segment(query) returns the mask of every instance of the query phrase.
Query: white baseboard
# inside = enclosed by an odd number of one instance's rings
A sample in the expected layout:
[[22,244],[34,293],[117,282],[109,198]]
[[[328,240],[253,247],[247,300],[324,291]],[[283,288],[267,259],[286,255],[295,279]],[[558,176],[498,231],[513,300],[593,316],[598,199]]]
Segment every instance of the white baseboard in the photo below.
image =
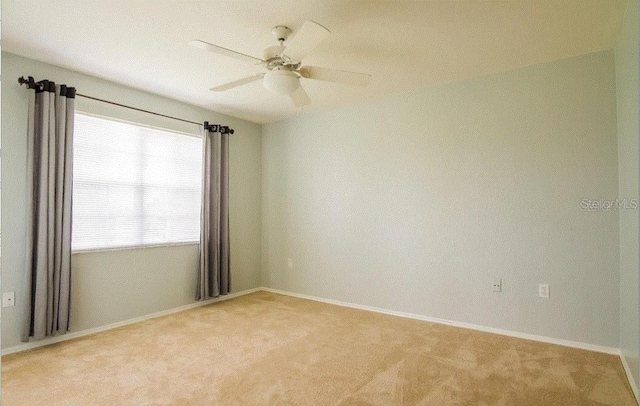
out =
[[2,350],[2,355],[10,354],[24,351],[56,343],[86,336],[143,321],[179,312],[234,298],[256,292],[262,290],[261,288],[255,288],[233,293],[203,301],[196,302],[170,309],[130,319],[123,321],[85,330],[73,332],[41,340],[17,345]]
[[598,352],[620,356],[620,350],[616,348],[549,337],[524,333],[462,322],[438,318],[417,314],[390,310],[386,309],[329,299],[264,287],[263,286],[262,290],[274,293],[331,304],[390,315],[413,319],[475,330],[507,336],[570,347]]
[[634,380],[625,358],[621,353],[620,349],[592,344],[518,332],[462,322],[449,320],[411,313],[397,311],[335,300],[264,287],[259,287],[242,291],[204,301],[196,302],[170,309],[98,327],[66,334],[38,341],[21,344],[1,350],[3,355],[16,353],[101,332],[147,320],[191,309],[253,293],[259,291],[263,291],[320,302],[401,317],[442,324],[519,338],[610,354],[619,356],[622,363],[632,389],[638,400],[638,386]]
[[640,399],[638,392],[638,387],[637,383],[634,378],[630,368],[626,360],[626,358],[621,352],[620,357],[621,361],[627,377],[630,385],[634,394],[636,398],[636,401],[639,401]]

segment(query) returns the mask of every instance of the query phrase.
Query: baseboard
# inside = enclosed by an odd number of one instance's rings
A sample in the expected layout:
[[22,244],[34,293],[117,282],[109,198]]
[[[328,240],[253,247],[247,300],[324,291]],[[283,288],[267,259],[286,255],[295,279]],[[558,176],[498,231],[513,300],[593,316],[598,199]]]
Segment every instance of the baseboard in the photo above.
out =
[[70,333],[38,341],[21,344],[1,350],[3,355],[7,355],[86,336],[143,321],[231,299],[259,291],[263,291],[346,307],[369,311],[384,314],[459,327],[524,339],[610,354],[619,356],[628,378],[629,384],[638,400],[638,386],[634,380],[625,358],[617,348],[603,346],[543,336],[490,327],[463,322],[431,317],[423,315],[380,308],[324,298],[265,287],[259,287],[242,291],[204,301],[196,302],[170,309],[90,329]]
[[395,311],[386,309],[340,301],[275,289],[263,287],[262,290],[274,293],[331,304],[390,315],[413,319],[475,330],[507,336],[525,339],[564,346],[620,356],[620,350],[616,348],[543,336],[490,327],[463,322],[455,321],[406,312]]
[[636,398],[636,401],[640,401],[640,398],[638,392],[638,386],[633,376],[630,368],[626,360],[625,356],[621,353],[620,356],[621,361],[627,377],[630,385],[634,394]]
[[147,320],[156,318],[175,313],[227,300],[252,293],[262,290],[262,288],[253,288],[207,300],[196,302],[170,309],[106,325],[81,331],[73,332],[58,336],[37,341],[17,345],[2,350],[2,356],[24,351],[52,344],[82,337],[109,330]]

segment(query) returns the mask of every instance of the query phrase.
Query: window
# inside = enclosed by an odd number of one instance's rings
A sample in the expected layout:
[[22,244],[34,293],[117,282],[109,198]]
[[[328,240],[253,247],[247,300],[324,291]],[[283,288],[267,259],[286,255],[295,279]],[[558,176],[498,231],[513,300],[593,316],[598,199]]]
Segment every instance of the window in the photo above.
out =
[[196,137],[75,113],[74,144],[72,250],[86,250],[199,241],[200,220],[202,140]]

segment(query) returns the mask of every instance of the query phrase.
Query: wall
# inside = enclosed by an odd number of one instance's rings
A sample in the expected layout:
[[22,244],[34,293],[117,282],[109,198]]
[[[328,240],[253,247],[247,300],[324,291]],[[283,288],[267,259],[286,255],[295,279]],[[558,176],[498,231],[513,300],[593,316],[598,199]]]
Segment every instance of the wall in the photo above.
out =
[[[2,348],[8,348],[19,344],[23,321],[22,306],[24,298],[25,247],[26,141],[27,106],[28,98],[27,91],[17,83],[18,76],[31,75],[38,79],[49,79],[74,86],[82,93],[196,121],[220,122],[236,129],[230,145],[230,218],[231,238],[232,288],[235,292],[260,286],[261,203],[261,127],[255,124],[67,70],[2,52],[2,144],[4,152],[2,162],[2,291],[16,291],[16,307],[2,309]],[[73,255],[72,301],[72,330],[78,331],[157,312],[193,302],[195,296],[198,249],[197,244],[143,249],[98,252]],[[198,133],[197,125],[188,125],[112,106],[77,98],[76,104],[77,110],[183,131]]]
[[[640,158],[638,143],[639,126],[638,115],[639,68],[638,9],[638,0],[631,0],[628,4],[615,53],[617,101],[619,181],[619,198],[638,199],[638,175]],[[639,287],[638,272],[639,256],[638,252],[639,224],[638,210],[620,211],[620,347],[637,385],[639,377],[638,364],[638,348],[640,341],[639,312],[638,314],[639,298],[638,293]]]
[[[530,67],[460,83],[419,90],[332,111],[314,112],[263,127],[263,227],[263,286],[371,306],[617,348],[619,325],[619,281],[618,214],[615,210],[586,212],[580,209],[583,199],[615,199],[618,194],[614,58],[611,50]],[[538,298],[538,283],[550,283],[551,298]],[[492,293],[491,282],[502,277],[503,293]]]

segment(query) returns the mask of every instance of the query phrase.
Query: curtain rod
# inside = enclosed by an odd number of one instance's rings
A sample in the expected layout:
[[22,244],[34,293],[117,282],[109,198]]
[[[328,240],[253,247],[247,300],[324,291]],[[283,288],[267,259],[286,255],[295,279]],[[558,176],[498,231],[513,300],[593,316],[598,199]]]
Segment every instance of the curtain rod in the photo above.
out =
[[[142,112],[149,114],[167,118],[179,121],[193,124],[201,126],[205,126],[206,124],[185,119],[171,116],[151,111],[131,106],[102,99],[76,92],[75,95],[81,97],[109,104]],[[18,83],[21,85],[25,85],[29,88],[32,86],[44,86],[38,82],[34,82],[33,78],[26,79],[22,76],[18,78]],[[231,134],[235,133],[233,129],[226,127],[229,133]],[[221,126],[218,126],[221,128],[226,128]]]

